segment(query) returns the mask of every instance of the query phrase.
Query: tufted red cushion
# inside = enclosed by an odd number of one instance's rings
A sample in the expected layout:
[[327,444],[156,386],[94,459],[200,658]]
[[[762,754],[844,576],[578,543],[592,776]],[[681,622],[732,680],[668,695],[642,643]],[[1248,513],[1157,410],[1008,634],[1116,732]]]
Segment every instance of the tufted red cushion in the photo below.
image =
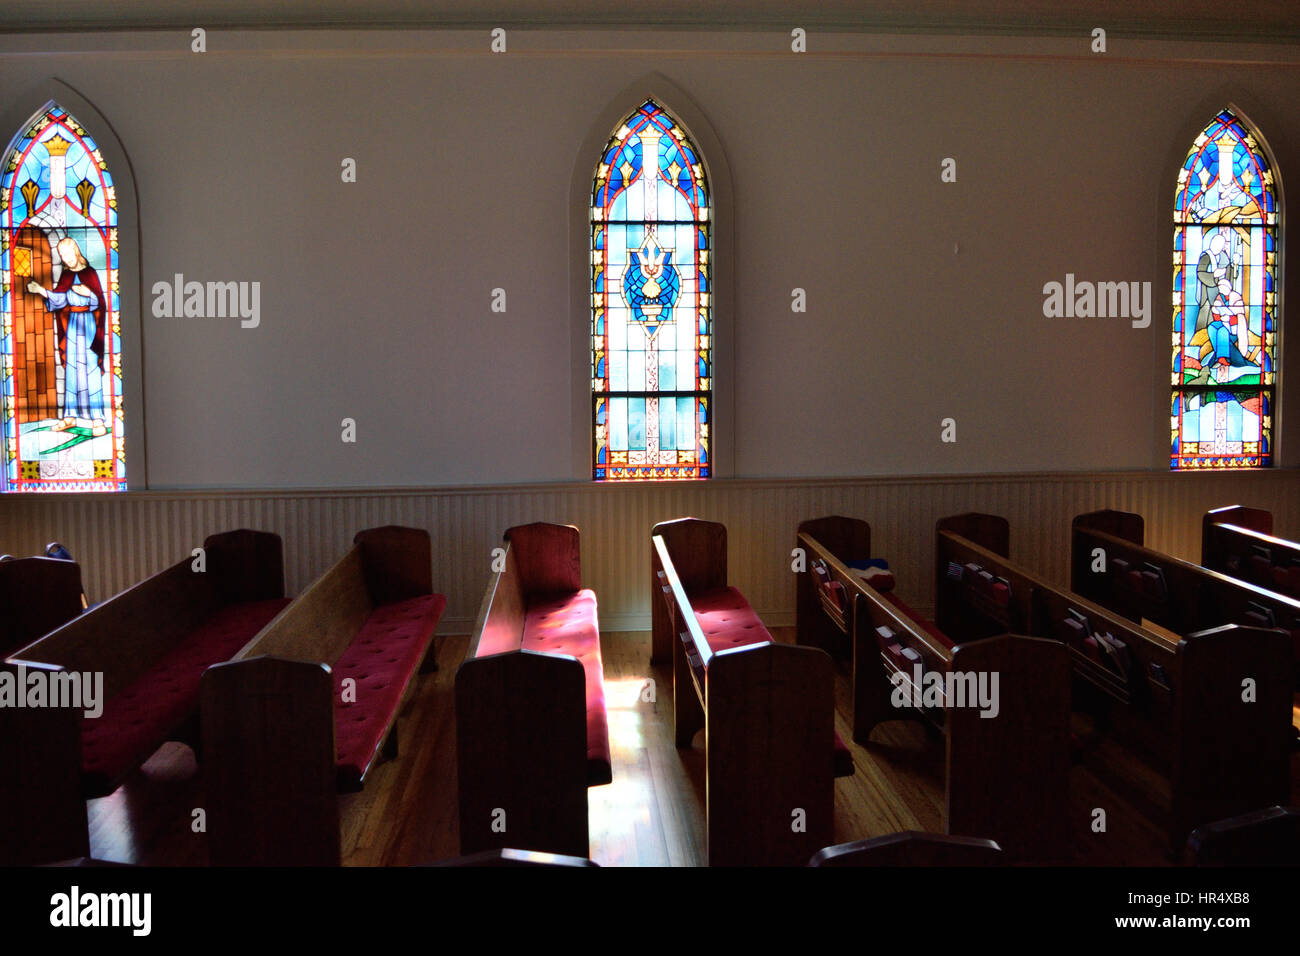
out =
[[689,599],[702,632],[714,652],[741,646],[772,641],[771,636],[740,591],[731,587],[723,589],[714,589],[688,594]]
[[951,649],[956,643],[936,627],[934,623],[924,618],[907,604],[894,592],[889,592],[882,595],[889,601],[906,617],[921,627],[943,645]]
[[601,785],[612,781],[612,766],[606,710],[596,597],[592,590],[529,595],[520,647],[524,650],[573,656],[583,665],[586,682],[587,747],[588,785]]
[[[336,758],[339,790],[347,792],[360,789],[363,776],[386,737],[408,683],[421,664],[446,605],[445,596],[432,593],[376,607],[333,667]],[[355,681],[355,700],[343,701],[342,682],[349,677]]]
[[[731,587],[716,589],[689,594],[689,598],[702,632],[714,652],[771,641],[772,637],[740,591]],[[833,742],[834,776],[851,776],[854,772],[852,755],[839,734],[835,731]]]
[[274,599],[227,606],[216,612],[138,679],[106,703],[99,718],[82,718],[82,755],[83,789],[86,796],[100,796],[111,793],[122,776],[149,757],[196,710],[201,677],[206,667],[229,659],[289,603],[288,599]]

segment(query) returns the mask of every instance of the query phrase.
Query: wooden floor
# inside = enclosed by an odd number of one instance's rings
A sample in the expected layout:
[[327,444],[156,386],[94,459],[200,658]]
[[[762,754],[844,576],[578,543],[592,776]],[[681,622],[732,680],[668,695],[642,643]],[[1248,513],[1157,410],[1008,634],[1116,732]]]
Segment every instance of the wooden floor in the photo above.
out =
[[[705,864],[704,757],[701,733],[691,751],[674,748],[671,721],[671,669],[649,667],[649,633],[606,633],[602,641],[614,783],[589,790],[591,857],[602,866],[700,866]],[[453,680],[467,645],[467,637],[439,637],[439,672],[421,675],[400,719],[399,757],[374,769],[363,792],[341,798],[344,865],[403,865],[430,862],[458,855]],[[858,765],[854,776],[836,781],[835,840],[841,842],[905,830],[942,831],[944,740],[914,721],[894,721],[876,728],[869,749],[851,742],[849,680],[842,666],[836,675],[836,726]],[[193,753],[181,744],[167,744],[115,794],[89,802],[92,857],[153,865],[205,865],[207,851],[196,811],[203,806],[201,779]],[[1160,781],[1136,761],[1102,741],[1071,774],[1072,863],[1086,865],[1166,865],[1161,832],[1151,822],[1150,806],[1158,805]],[[1125,768],[1122,777],[1108,782],[1087,767],[1101,762]],[[1106,831],[1093,832],[1094,808],[1106,810]],[[1292,794],[1300,794],[1300,760],[1293,760]],[[793,640],[793,629],[773,629],[778,640]]]

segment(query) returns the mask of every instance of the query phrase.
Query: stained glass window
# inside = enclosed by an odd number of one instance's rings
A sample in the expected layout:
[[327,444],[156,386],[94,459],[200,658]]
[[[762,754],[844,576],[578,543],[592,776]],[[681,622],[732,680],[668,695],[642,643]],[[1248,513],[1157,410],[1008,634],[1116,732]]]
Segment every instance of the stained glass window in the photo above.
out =
[[712,394],[711,224],[708,185],[702,157],[679,124],[657,103],[648,99],[619,126],[604,150],[595,174],[591,210],[591,325],[593,473],[594,480],[706,479],[711,474],[710,429]]
[[121,491],[127,487],[123,426],[117,203],[113,180],[96,143],[70,114],[52,104],[21,131],[0,168],[0,368],[4,453],[0,490],[49,492]]
[[1171,459],[1172,469],[1263,467],[1271,465],[1278,347],[1277,257],[1280,222],[1275,175],[1257,137],[1231,110],[1223,110],[1198,136],[1179,173],[1174,210]]

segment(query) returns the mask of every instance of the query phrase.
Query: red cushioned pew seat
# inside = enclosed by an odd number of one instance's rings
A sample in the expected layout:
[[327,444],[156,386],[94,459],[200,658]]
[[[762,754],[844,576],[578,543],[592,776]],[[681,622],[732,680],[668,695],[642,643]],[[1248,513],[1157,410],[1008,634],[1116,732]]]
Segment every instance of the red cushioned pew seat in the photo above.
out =
[[122,692],[107,702],[100,717],[83,717],[82,730],[83,791],[88,798],[110,794],[120,778],[151,755],[165,736],[194,712],[203,673],[210,665],[230,659],[290,602],[281,598],[226,606],[190,633],[186,639]]
[[573,593],[550,593],[528,598],[521,644],[521,649],[575,657],[584,667],[586,695],[588,782],[590,786],[612,782],[612,761],[609,739],[596,596],[589,588]]
[[[389,729],[392,714],[397,710],[406,689],[420,667],[447,602],[442,594],[428,594],[376,607],[332,668],[335,687],[335,737],[339,786],[340,791],[360,790],[366,769],[373,761]],[[355,681],[356,696],[343,694],[344,681],[350,678]]]

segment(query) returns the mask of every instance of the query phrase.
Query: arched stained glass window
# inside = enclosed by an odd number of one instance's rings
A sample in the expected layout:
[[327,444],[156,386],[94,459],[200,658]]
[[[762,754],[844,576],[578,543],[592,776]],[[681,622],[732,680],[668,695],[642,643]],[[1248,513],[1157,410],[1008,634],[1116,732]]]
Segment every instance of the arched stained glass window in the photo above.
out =
[[1171,468],[1177,469],[1271,466],[1278,349],[1277,285],[1280,218],[1274,173],[1259,139],[1230,109],[1223,110],[1198,136],[1179,173],[1175,202],[1171,432]]
[[708,478],[711,473],[712,340],[710,202],[703,159],[680,125],[657,103],[648,99],[619,126],[604,150],[595,174],[591,208],[591,324],[593,475],[594,480],[635,480]]
[[121,342],[116,191],[104,159],[94,140],[66,110],[53,103],[39,113],[18,135],[0,167],[0,372],[4,451],[0,491],[119,491],[127,489],[123,426]]

